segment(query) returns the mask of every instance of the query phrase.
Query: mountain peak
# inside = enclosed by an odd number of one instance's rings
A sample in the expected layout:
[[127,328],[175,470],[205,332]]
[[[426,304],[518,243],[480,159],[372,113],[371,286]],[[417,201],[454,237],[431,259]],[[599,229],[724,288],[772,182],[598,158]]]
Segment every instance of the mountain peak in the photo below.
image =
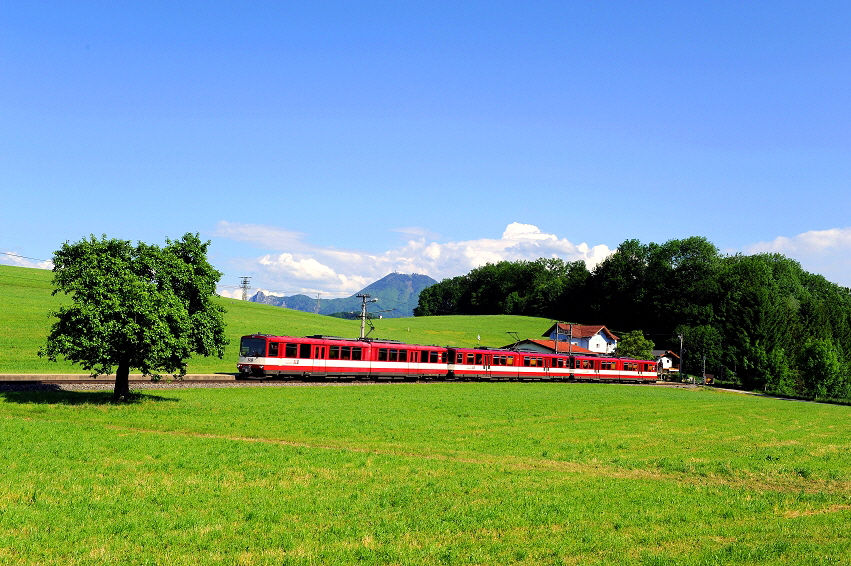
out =
[[349,312],[360,312],[361,301],[356,294],[368,294],[372,297],[379,299],[376,309],[382,311],[382,316],[387,318],[408,317],[413,316],[413,310],[417,305],[420,291],[438,282],[427,275],[417,274],[404,274],[393,272],[367,286],[357,293],[347,298],[318,300],[304,295],[295,295],[287,297],[270,296],[258,291],[249,301],[268,304],[315,313],[318,305],[319,313],[326,315]]

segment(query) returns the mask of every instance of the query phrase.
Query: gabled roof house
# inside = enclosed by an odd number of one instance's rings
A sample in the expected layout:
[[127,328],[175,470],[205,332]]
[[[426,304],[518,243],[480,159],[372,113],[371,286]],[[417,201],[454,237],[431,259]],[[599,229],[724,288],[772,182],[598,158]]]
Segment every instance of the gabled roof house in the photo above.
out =
[[566,351],[567,341],[576,347],[582,348],[591,352],[608,354],[615,351],[619,338],[603,325],[586,325],[559,323],[554,325],[542,335],[551,341],[559,341],[559,351]]

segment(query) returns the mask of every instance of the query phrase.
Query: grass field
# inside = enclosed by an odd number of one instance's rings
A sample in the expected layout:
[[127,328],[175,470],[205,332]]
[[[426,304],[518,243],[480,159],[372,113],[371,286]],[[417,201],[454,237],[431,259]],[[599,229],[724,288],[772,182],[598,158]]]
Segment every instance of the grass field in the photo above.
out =
[[[0,373],[85,373],[80,367],[66,362],[51,362],[36,355],[43,346],[53,320],[47,315],[67,299],[60,295],[52,296],[52,271],[0,265]],[[188,373],[232,373],[236,371],[239,337],[251,333],[283,334],[300,336],[318,334],[352,337],[359,336],[361,322],[347,320],[236,300],[217,298],[218,303],[226,309],[226,330],[230,341],[224,358],[193,358],[188,365]],[[514,341],[506,332],[515,330],[521,338],[538,338],[553,322],[546,319],[510,316],[487,316],[475,317],[453,316],[374,320],[376,331],[370,336],[419,344],[472,346],[477,344],[477,336],[481,335],[481,344],[494,347],[502,346]]]
[[849,407],[785,401],[710,390],[586,384],[459,384],[149,390],[137,404],[113,405],[99,392],[8,392],[0,394],[0,564],[328,564],[337,563],[442,564],[848,564],[851,559],[851,413]]

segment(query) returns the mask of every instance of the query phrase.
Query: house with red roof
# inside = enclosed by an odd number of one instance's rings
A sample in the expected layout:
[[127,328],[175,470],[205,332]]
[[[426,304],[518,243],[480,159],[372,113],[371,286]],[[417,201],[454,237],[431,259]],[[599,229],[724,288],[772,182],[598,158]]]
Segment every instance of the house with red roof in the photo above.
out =
[[619,338],[603,325],[586,325],[562,323],[556,323],[541,336],[551,341],[560,343],[558,347],[559,352],[566,352],[568,348],[567,343],[571,344],[570,348],[580,348],[588,352],[595,353],[610,354],[615,351]]

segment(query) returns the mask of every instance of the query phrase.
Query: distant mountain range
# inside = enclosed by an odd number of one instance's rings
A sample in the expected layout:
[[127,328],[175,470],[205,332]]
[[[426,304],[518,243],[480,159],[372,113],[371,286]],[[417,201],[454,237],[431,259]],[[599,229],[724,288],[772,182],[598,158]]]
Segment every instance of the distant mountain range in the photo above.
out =
[[[417,305],[420,291],[438,282],[427,275],[391,273],[361,290],[356,294],[368,294],[379,301],[369,304],[369,312],[386,318],[409,317],[413,316],[413,310]],[[318,301],[319,314],[349,318],[359,317],[362,300],[354,295],[346,298],[328,299],[319,299],[302,294],[285,297],[272,296],[259,291],[248,300],[255,302],[308,312],[316,312]]]

